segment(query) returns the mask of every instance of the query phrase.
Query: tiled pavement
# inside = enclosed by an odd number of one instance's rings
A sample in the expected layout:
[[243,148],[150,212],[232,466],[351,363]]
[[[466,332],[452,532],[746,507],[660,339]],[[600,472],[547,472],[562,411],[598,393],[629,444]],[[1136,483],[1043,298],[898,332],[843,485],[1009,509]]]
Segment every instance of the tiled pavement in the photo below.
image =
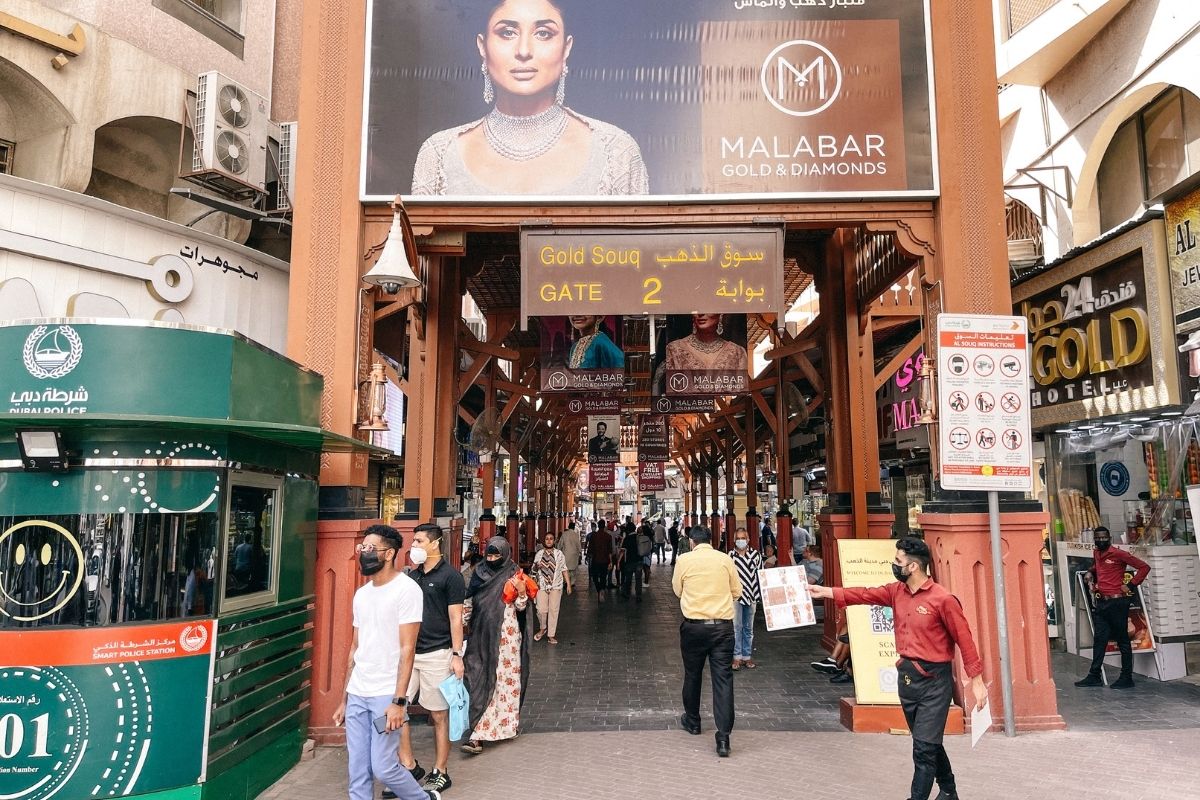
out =
[[[807,665],[822,656],[817,629],[756,634],[755,658],[760,667],[736,675],[737,720],[733,759],[716,759],[712,751],[710,702],[706,690],[702,705],[706,735],[692,738],[678,730],[680,668],[677,643],[678,605],[669,588],[669,569],[656,567],[642,603],[620,599],[598,604],[594,595],[581,592],[564,599],[557,646],[535,643],[530,693],[522,713],[522,736],[473,758],[454,751],[450,771],[456,782],[449,798],[498,798],[519,796],[524,800],[589,800],[612,797],[715,798],[904,798],[911,745],[908,737],[852,735],[841,730],[837,708],[845,687],[834,686]],[[1085,661],[1066,654],[1054,655],[1060,710],[1071,729],[1065,733],[1029,734],[1010,740],[993,733],[972,753],[966,737],[952,737],[947,744],[966,798],[1087,797],[1091,800],[1200,797],[1200,777],[1195,754],[1200,751],[1200,686],[1141,680],[1133,693],[1075,689],[1070,683],[1087,668]],[[310,800],[345,797],[345,757],[343,749],[320,749],[314,760],[303,762],[262,797]],[[429,727],[414,728],[419,753],[432,751]],[[1105,769],[1113,753],[1122,753],[1122,768]]]

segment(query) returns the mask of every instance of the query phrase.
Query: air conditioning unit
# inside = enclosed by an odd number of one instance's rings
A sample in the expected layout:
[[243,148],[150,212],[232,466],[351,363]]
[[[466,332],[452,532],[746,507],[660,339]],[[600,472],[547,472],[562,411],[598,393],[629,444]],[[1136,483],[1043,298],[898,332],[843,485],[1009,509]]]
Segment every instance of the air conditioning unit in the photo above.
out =
[[291,210],[294,194],[297,157],[297,139],[298,123],[294,122],[280,123],[279,130],[279,150],[278,165],[279,181],[276,189],[275,208],[280,211]]
[[266,192],[268,134],[270,129],[269,108],[265,98],[212,70],[199,76],[195,102],[194,143],[191,173],[183,177],[235,198],[242,199]]

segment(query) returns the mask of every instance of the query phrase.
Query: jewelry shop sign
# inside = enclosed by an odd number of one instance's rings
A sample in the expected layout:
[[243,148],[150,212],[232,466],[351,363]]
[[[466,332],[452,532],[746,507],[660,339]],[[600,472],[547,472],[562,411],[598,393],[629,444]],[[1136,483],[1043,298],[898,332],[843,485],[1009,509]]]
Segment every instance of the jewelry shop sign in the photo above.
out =
[[535,0],[483,3],[468,0],[369,0],[360,193],[364,201],[383,201],[402,193],[407,201],[598,202],[648,195],[669,200],[932,197],[938,193],[929,0],[619,0],[565,5]]
[[1032,491],[1032,459],[1028,385],[1029,375],[1026,322],[1024,317],[938,314],[939,396],[941,483],[945,489],[984,491]]
[[764,225],[727,228],[676,228],[665,230],[525,228],[521,233],[522,329],[530,316],[609,315],[660,315],[706,313],[748,314],[783,311],[783,226]]

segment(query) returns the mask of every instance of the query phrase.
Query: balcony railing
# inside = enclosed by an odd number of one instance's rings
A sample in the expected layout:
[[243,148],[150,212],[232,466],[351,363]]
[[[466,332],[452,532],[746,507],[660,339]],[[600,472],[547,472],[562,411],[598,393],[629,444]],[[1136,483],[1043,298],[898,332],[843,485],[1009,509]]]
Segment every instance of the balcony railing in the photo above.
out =
[[1059,0],[1006,0],[1007,12],[1008,35],[1012,36],[1054,5]]

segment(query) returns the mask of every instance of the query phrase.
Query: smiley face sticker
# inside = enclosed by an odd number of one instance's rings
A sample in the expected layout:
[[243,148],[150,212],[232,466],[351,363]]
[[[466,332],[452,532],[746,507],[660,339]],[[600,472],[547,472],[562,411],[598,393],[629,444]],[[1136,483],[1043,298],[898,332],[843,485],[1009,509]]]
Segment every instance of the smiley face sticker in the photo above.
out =
[[44,520],[28,520],[15,524],[0,534],[0,553],[7,553],[7,563],[0,563],[0,614],[19,622],[31,622],[53,615],[69,603],[78,591],[83,579],[84,556],[78,541],[70,531],[58,524]]

